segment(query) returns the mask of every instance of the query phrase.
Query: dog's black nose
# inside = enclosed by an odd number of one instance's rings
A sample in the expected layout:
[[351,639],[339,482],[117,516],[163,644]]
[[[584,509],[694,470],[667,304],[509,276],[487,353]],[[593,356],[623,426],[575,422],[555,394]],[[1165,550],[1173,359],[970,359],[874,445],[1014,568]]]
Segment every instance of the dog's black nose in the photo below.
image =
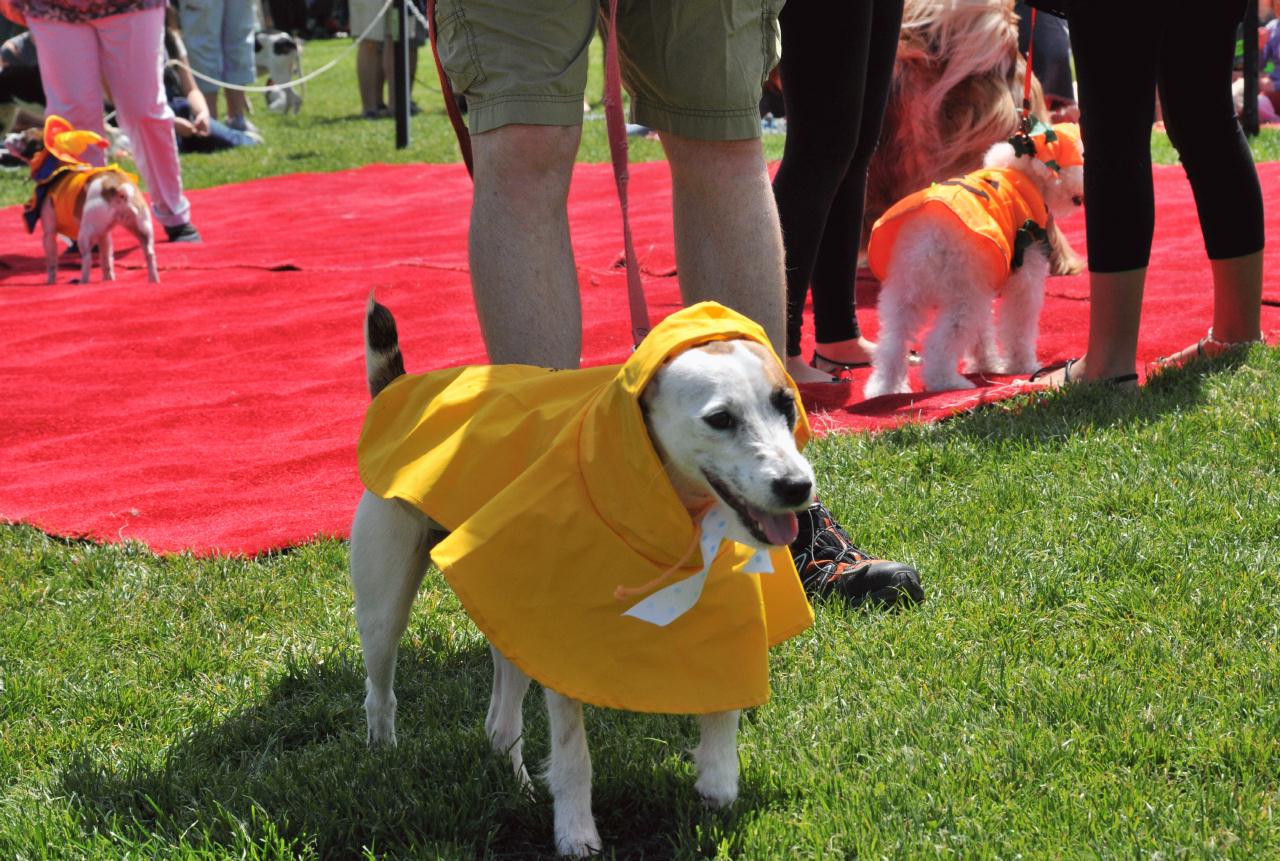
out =
[[796,508],[809,502],[813,491],[813,484],[809,479],[803,478],[798,480],[787,478],[774,479],[772,489],[780,504],[789,508]]

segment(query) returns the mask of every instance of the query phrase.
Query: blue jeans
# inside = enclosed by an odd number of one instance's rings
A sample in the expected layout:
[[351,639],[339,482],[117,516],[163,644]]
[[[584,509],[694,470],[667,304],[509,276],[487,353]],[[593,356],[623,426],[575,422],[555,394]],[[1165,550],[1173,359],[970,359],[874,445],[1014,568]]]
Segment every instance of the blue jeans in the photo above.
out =
[[[207,153],[235,147],[257,145],[258,141],[244,132],[232,128],[217,120],[210,120],[210,135],[185,137],[177,135],[179,153]],[[176,115],[190,121],[192,114],[188,100],[181,97],[170,99],[170,105]]]

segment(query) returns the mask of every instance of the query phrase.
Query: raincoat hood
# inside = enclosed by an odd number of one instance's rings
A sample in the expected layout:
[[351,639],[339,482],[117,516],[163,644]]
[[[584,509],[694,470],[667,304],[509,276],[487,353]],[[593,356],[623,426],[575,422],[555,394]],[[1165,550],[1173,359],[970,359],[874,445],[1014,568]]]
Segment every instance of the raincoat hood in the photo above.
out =
[[[555,372],[526,366],[471,366],[400,378],[385,388],[370,405],[358,452],[361,480],[375,495],[406,500],[451,532],[431,554],[477,625],[501,652],[537,681],[563,694],[593,704],[646,712],[705,713],[762,704],[769,696],[767,649],[809,627],[813,618],[787,547],[773,548],[767,554],[773,573],[759,573],[757,551],[725,539],[706,561],[699,550],[681,561],[700,531],[672,487],[649,438],[638,398],[667,359],[693,346],[715,340],[745,338],[770,347],[761,327],[715,303],[701,303],[671,315],[652,330],[624,365]],[[614,591],[638,590],[676,568],[662,586],[701,571],[708,568],[696,604],[665,625],[624,614],[650,592],[620,600]],[[798,446],[809,440],[808,421],[800,409],[795,434]]]

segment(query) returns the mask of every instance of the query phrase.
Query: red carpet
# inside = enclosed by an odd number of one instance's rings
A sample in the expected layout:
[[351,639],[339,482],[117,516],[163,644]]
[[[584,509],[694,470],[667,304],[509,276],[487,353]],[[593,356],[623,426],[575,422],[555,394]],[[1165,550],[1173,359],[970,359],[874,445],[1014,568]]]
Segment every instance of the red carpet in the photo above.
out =
[[[20,232],[17,207],[0,212],[0,223],[8,223],[0,264],[0,519],[30,523],[58,535],[141,540],[157,551],[250,554],[299,543],[314,535],[345,535],[360,488],[354,469],[354,446],[366,402],[359,323],[370,286],[397,313],[409,369],[415,371],[483,360],[468,284],[465,234],[471,186],[461,166],[377,166],[337,174],[288,176],[191,193],[204,245],[158,247],[163,284],[147,285],[137,249],[122,241],[120,282],[74,286],[67,267],[58,286],[44,287],[40,239]],[[1139,356],[1148,361],[1200,338],[1209,322],[1211,294],[1191,196],[1178,167],[1158,170],[1159,219]],[[608,165],[583,165],[576,174],[570,212],[587,322],[583,349],[588,364],[622,360],[628,351],[624,278],[614,265],[622,250],[618,212]],[[807,392],[817,428],[865,430],[939,418],[1014,391],[999,379],[972,392],[858,402],[865,372],[854,383]],[[677,307],[666,166],[633,165],[634,228],[655,319]],[[1041,357],[1045,362],[1082,351],[1088,309],[1085,278],[1051,280],[1043,320]],[[1280,334],[1280,290],[1271,278],[1263,323],[1273,339]],[[1259,166],[1265,188],[1280,184],[1280,163]],[[1066,225],[1082,247],[1083,218]],[[859,316],[874,337],[874,308]],[[1280,226],[1273,205],[1267,223],[1272,236]],[[1268,271],[1278,272],[1280,253],[1268,254]]]

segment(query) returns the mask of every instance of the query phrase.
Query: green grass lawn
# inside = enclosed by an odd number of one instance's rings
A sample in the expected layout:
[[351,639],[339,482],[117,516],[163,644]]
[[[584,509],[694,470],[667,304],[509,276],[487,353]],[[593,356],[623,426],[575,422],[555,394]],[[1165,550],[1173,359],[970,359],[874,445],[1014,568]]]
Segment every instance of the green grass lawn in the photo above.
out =
[[[706,812],[698,802],[686,750],[695,742],[693,721],[588,709],[598,821],[609,852],[624,858],[1280,858],[1280,351],[1260,349],[1169,373],[1134,394],[1091,388],[1005,403],[943,424],[819,441],[810,449],[826,501],[863,546],[919,564],[930,597],[908,613],[868,614],[821,606],[816,627],[773,652],[773,702],[746,715],[741,736],[742,798],[729,812]],[[138,545],[106,546],[54,539],[24,526],[0,526],[0,859],[258,859],[538,857],[552,845],[550,799],[527,800],[482,735],[491,672],[484,642],[438,574],[428,576],[403,645],[398,676],[400,749],[371,752],[364,745],[362,676],[342,542],[324,541],[254,560],[154,556]],[[390,123],[349,120],[357,105],[350,73],[313,84],[301,119],[259,115],[269,149],[187,159],[184,167],[192,187],[299,169],[329,169],[394,158]],[[449,160],[452,142],[425,86],[409,159]],[[548,752],[547,724],[536,696],[529,699],[526,756],[534,763]],[[340,43],[308,45],[313,68]]]

